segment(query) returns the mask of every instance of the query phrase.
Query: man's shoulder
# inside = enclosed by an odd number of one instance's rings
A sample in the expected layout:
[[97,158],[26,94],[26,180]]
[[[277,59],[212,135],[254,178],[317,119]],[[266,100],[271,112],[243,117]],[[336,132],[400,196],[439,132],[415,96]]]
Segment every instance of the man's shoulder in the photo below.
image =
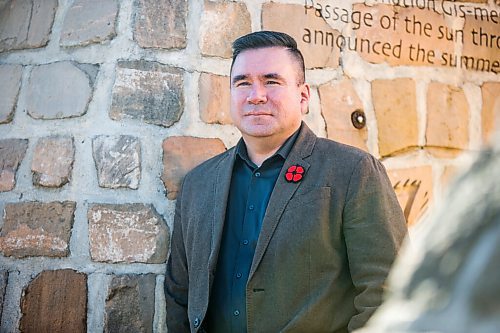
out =
[[341,161],[348,163],[356,163],[364,159],[374,159],[374,157],[369,153],[359,148],[338,142],[330,139],[318,137],[316,141],[315,148],[313,152],[319,155],[322,159]]

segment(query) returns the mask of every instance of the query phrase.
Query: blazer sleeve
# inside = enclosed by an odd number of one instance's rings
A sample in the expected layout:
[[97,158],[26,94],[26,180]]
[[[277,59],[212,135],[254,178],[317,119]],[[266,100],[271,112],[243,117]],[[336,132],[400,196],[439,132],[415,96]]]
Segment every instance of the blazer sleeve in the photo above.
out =
[[349,331],[362,327],[381,303],[385,281],[402,242],[407,232],[406,221],[384,167],[377,159],[370,155],[363,156],[352,172],[349,182],[343,216],[343,228],[351,277],[356,291],[354,304],[357,314],[351,318],[348,327]]
[[166,301],[166,321],[168,332],[177,333],[190,331],[187,309],[188,303],[188,270],[183,231],[181,210],[182,204],[182,189],[177,199],[174,217],[174,224],[171,243],[171,250],[167,265],[164,288]]

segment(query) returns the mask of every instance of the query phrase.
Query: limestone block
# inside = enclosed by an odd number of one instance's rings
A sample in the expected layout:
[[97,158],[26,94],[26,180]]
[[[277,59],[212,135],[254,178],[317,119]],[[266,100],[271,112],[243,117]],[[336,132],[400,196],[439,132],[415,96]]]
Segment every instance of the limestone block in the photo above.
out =
[[201,73],[199,81],[199,96],[200,116],[203,121],[210,124],[231,124],[232,120],[230,114],[230,80],[228,76],[223,76],[206,73]]
[[145,274],[143,275],[130,275],[114,276],[111,281],[108,291],[108,295],[105,306],[105,314],[104,333],[110,333],[135,332],[153,332],[153,322],[155,303],[155,292],[156,276],[153,274]]
[[29,115],[36,119],[61,119],[81,116],[86,113],[87,106],[92,96],[93,85],[96,73],[95,66],[84,66],[65,61],[45,65],[35,66],[32,71],[26,87],[26,109]]
[[494,133],[500,132],[500,82],[487,82],[482,85],[482,98],[483,102],[482,113],[482,131],[483,141],[487,143],[489,142],[492,143]]
[[433,198],[433,189],[432,166],[420,166],[416,167],[401,169],[394,169],[388,170],[388,175],[397,196],[398,201],[404,213],[408,225],[412,225],[419,221],[427,210]]
[[0,52],[28,48],[39,48],[47,45],[58,4],[57,0],[46,0],[42,1],[30,0],[22,1],[11,1],[3,7],[0,13]]
[[108,40],[110,40],[116,36],[115,24],[118,13],[118,4],[116,0],[77,0],[72,5],[68,11],[64,20],[60,41],[60,46],[83,46],[94,43],[99,43]]
[[44,271],[37,276],[24,291],[21,303],[22,317],[20,323],[20,328],[21,332],[86,332],[87,294],[87,276],[83,273],[79,273],[73,270],[65,269],[64,270]]
[[244,3],[230,2],[217,2],[204,0],[204,12],[201,17],[200,28],[200,48],[203,55],[227,58],[231,58],[232,54],[231,44],[238,37],[251,32],[251,20],[250,15]]
[[21,258],[32,256],[64,257],[69,254],[69,244],[72,226],[74,219],[74,213],[76,206],[75,202],[64,201],[66,202],[52,202],[44,203],[38,202],[10,203],[6,204],[4,214],[4,223],[0,235],[0,250],[6,256],[10,256]]
[[135,19],[134,39],[141,47],[148,48],[162,48],[166,49],[177,48],[184,48],[186,45],[186,20],[188,9],[187,0],[138,0]]
[[469,110],[467,101],[463,90],[457,87],[451,86],[436,82],[429,83],[427,95],[427,112],[426,145],[433,154],[448,156],[450,154],[454,155],[460,153],[461,150],[467,149],[469,140]]
[[169,232],[166,223],[151,205],[137,204],[95,204],[88,211],[90,250],[92,260],[102,262],[123,262],[162,263],[166,261],[169,239]]
[[10,191],[15,187],[16,181],[16,174],[20,164],[24,158],[28,145],[28,140],[24,139],[2,139],[0,142],[0,192]]
[[310,7],[310,1],[307,6],[296,4],[282,4],[270,2],[263,5],[262,14],[262,25],[264,30],[282,31],[290,35],[297,41],[298,47],[301,51],[304,57],[306,68],[337,68],[339,65],[340,51],[338,47],[335,47],[335,40],[341,33],[337,30],[332,28],[325,19],[316,15],[315,9],[305,10],[305,7]]
[[114,188],[127,187],[133,189],[138,189],[141,173],[141,156],[140,141],[135,137],[123,135],[124,136],[99,136],[93,139],[93,154],[98,176],[99,186],[107,188]]
[[386,80],[376,80],[372,82],[372,98],[378,126],[379,151],[381,156],[388,156],[408,149],[418,145],[418,125],[416,105],[416,88],[414,80],[406,78]]
[[18,65],[0,65],[0,78],[2,78],[0,81],[0,124],[7,123],[11,122],[13,118],[16,106],[19,91],[21,83],[22,66]]
[[162,179],[167,191],[167,198],[171,200],[175,199],[180,188],[180,185],[185,175],[196,166],[216,155],[225,151],[226,149],[223,143],[220,139],[188,137],[178,137],[174,136],[168,138],[163,141],[163,170]]
[[75,149],[72,137],[47,137],[39,139],[35,148],[31,169],[33,173],[33,184],[35,185],[49,187],[60,187],[69,182],[71,177],[72,168],[74,160]]
[[179,120],[182,114],[184,105],[183,78],[183,74],[182,70],[164,65],[155,62],[135,61],[130,62],[120,62],[117,67],[116,72],[116,77],[112,94],[112,104],[110,113],[110,117],[115,120],[120,120],[124,118],[129,118],[139,120],[151,124],[167,127],[171,126]]
[[[366,116],[364,116],[363,105],[350,80],[344,79],[344,80],[321,85],[318,90],[321,102],[321,111],[326,123],[327,134],[328,138],[357,147],[366,151],[368,151],[366,143],[367,137]],[[363,122],[353,122],[353,113],[357,111],[363,113],[359,115],[364,119]],[[363,126],[362,128],[356,128],[354,124],[360,127]]]

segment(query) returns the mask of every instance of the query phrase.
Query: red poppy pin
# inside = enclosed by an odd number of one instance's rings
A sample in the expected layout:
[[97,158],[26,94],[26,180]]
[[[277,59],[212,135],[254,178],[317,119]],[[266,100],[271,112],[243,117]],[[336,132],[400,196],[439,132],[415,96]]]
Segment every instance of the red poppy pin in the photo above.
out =
[[287,170],[286,175],[285,173],[285,178],[288,182],[292,182],[296,183],[302,180],[305,171],[303,167],[299,165],[291,165]]

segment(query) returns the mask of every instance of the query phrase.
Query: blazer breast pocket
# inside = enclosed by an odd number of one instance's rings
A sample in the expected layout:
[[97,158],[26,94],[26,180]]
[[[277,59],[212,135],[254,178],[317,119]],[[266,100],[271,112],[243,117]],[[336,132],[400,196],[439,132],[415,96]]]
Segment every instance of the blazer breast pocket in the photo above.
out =
[[316,208],[325,208],[321,207],[329,204],[331,193],[331,187],[318,187],[309,189],[308,189],[300,193],[296,193],[289,202],[285,210],[286,211],[301,209],[305,211],[309,211]]

